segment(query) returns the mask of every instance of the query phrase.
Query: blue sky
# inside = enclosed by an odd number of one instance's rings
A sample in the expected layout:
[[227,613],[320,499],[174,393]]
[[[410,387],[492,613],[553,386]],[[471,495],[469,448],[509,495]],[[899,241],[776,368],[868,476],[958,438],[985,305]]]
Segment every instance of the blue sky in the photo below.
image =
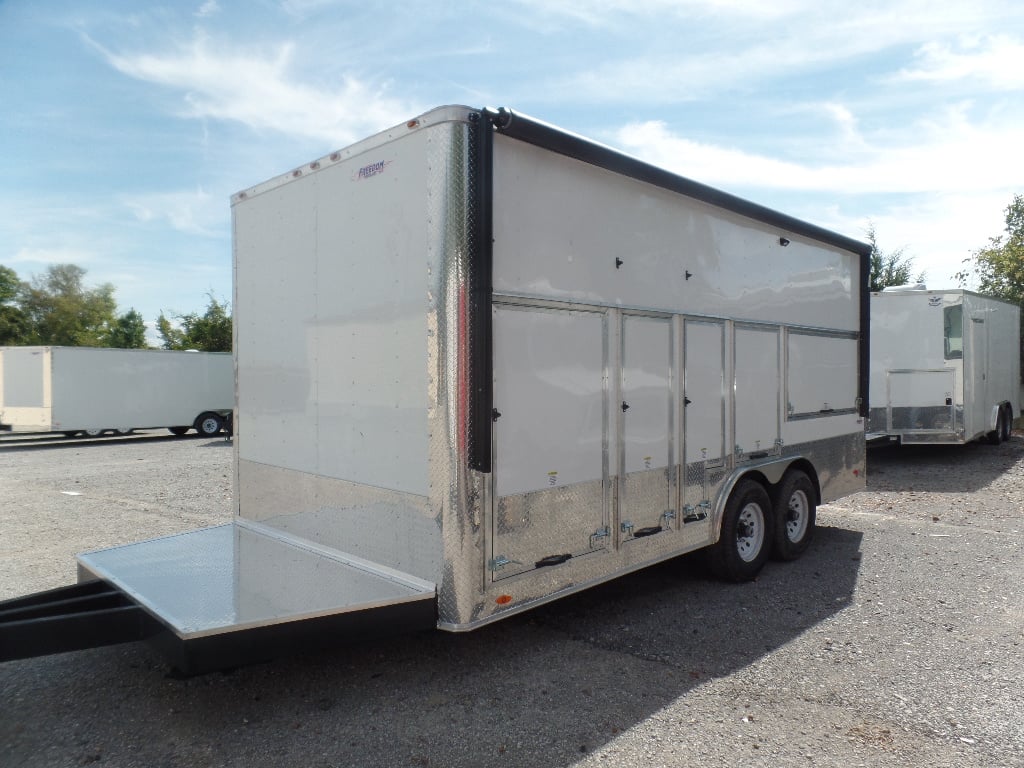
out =
[[863,0],[857,3],[820,0],[505,0],[501,3],[302,0],[151,2],[104,0],[0,0],[0,262],[27,279],[53,263],[74,262],[88,270],[86,282],[113,282],[120,311],[135,307],[151,323],[161,310],[171,314],[204,310],[208,296],[231,299],[230,195],[441,104],[506,106],[610,145],[698,181],[860,239],[873,222],[883,251],[903,250],[932,287],[948,287],[962,260],[1003,230],[1003,210],[1024,188],[1024,6],[1019,0]]

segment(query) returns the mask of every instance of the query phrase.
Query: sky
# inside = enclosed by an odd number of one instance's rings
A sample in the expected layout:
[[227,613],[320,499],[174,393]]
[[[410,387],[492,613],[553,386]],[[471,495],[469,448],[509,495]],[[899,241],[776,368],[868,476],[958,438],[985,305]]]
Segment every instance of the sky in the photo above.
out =
[[26,281],[58,262],[86,268],[85,284],[113,283],[120,313],[135,308],[151,325],[161,312],[171,316],[204,310],[210,298],[231,301],[231,195],[443,104],[509,107],[711,186],[862,241],[872,226],[883,253],[901,252],[932,288],[950,287],[972,253],[1003,232],[1005,208],[1024,190],[1024,6],[1020,0],[843,0],[503,0],[499,2],[349,2],[345,0],[206,0],[154,2],[107,0],[0,0],[0,261]]

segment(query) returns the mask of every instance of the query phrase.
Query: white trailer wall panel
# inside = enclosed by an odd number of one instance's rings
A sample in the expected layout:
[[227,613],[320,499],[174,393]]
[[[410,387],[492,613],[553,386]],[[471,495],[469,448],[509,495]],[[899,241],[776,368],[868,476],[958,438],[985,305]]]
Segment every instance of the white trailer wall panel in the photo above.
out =
[[788,234],[786,247],[780,244],[779,229],[635,179],[499,135],[495,141],[495,221],[494,289],[497,293],[632,308],[859,331],[858,290],[861,277],[858,264],[837,248]]

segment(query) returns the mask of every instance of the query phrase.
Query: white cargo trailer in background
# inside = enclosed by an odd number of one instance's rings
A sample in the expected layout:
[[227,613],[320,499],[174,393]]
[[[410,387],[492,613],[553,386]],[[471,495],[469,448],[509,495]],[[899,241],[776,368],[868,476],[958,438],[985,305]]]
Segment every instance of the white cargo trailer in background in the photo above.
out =
[[227,353],[47,346],[0,347],[0,431],[99,435],[110,430],[121,435],[141,428],[167,428],[180,435],[193,428],[202,435],[216,435],[226,424],[234,404],[234,377],[232,356]]
[[1009,437],[1014,416],[1019,415],[1020,377],[1020,339],[1019,306],[960,289],[928,290],[922,286],[888,289],[871,294],[871,352],[869,440],[889,438],[904,443],[962,444],[983,437],[996,444]]
[[173,662],[185,670],[233,664],[303,641],[337,642],[357,631],[432,626],[455,631],[472,629],[653,563],[707,547],[713,570],[734,581],[753,578],[771,553],[784,560],[799,557],[812,538],[816,505],[864,488],[867,367],[867,245],[728,195],[510,111],[451,106],[438,109],[234,196],[236,406],[236,519],[230,525],[79,556],[82,581],[107,585],[144,610]]

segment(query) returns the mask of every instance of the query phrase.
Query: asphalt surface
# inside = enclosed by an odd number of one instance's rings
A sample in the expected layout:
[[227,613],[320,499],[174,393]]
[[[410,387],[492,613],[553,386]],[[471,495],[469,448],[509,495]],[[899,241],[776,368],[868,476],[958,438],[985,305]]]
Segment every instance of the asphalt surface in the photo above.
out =
[[[792,564],[770,563],[756,582],[732,586],[709,579],[694,556],[669,562],[468,634],[422,633],[178,680],[155,650],[137,643],[0,664],[0,766],[485,766],[940,766],[999,768],[1024,765],[1024,511],[1024,439],[1015,436],[1007,445],[881,449],[869,454],[869,489],[820,509],[818,536],[806,556]],[[153,435],[88,441],[0,437],[0,600],[74,581],[74,553],[222,522],[231,517],[231,446],[223,440]]]

